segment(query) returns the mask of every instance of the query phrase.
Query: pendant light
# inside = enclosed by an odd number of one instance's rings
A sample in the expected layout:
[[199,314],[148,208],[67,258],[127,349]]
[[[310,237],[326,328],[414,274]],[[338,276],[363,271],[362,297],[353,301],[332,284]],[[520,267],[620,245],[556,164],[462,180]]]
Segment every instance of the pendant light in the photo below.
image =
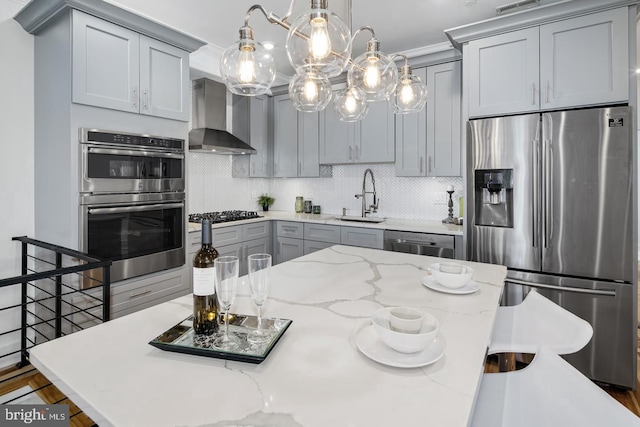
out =
[[396,114],[406,114],[421,111],[425,106],[427,98],[427,88],[425,83],[417,76],[412,73],[412,68],[408,63],[408,58],[404,55],[397,55],[404,57],[405,63],[401,68],[399,81],[394,91],[389,98],[389,105]]
[[[316,112],[324,109],[331,100],[331,84],[328,78],[338,76],[348,67],[347,88],[337,93],[334,100],[334,111],[341,121],[354,121],[362,119],[368,112],[368,102],[387,100],[396,113],[403,114],[418,111],[424,107],[426,100],[426,86],[412,71],[405,55],[405,65],[401,68],[400,79],[398,83],[398,70],[391,56],[380,51],[380,45],[371,27],[361,27],[352,35],[349,27],[336,15],[328,10],[328,0],[310,0],[310,9],[291,23],[288,23],[296,0],[291,0],[287,14],[282,18],[258,5],[254,5],[246,12],[244,25],[240,29],[240,39],[225,51],[221,58],[220,71],[223,79],[229,90],[235,94],[252,96],[267,93],[275,79],[275,67],[273,58],[268,50],[254,40],[252,28],[248,24],[251,13],[258,9],[270,23],[276,24],[288,30],[286,45],[287,56],[296,73],[289,85],[290,99],[297,110],[307,112]],[[352,44],[357,34],[364,30],[370,31],[372,37],[368,40],[366,51],[355,59],[351,58]],[[351,12],[351,0],[347,0],[349,13]]]
[[337,92],[334,97],[334,103],[333,105],[334,111],[340,121],[347,122],[352,122],[360,120],[366,116],[369,107],[364,95],[360,90],[354,87],[348,87]]
[[393,59],[380,51],[380,44],[370,27],[363,27],[357,31],[366,29],[372,32],[372,37],[367,43],[367,48],[366,52],[354,59],[347,76],[348,84],[361,90],[365,95],[366,101],[379,101],[388,99],[395,89],[397,84],[398,72]]
[[274,59],[266,48],[254,40],[252,28],[246,25],[240,28],[240,40],[225,50],[220,61],[220,71],[224,82],[232,93],[240,95],[253,96],[264,94],[269,90],[275,79],[276,72]]
[[311,9],[299,17],[291,24],[286,40],[286,49],[290,64],[298,71],[302,69],[307,70],[310,66],[316,72],[325,74],[329,77],[339,76],[344,70],[351,55],[351,32],[345,23],[336,15],[328,10],[328,0],[311,0]]
[[311,70],[309,71],[300,71],[294,76],[289,85],[289,91],[290,99],[296,109],[305,112],[316,112],[324,109],[330,101],[332,93],[331,84],[327,75]]

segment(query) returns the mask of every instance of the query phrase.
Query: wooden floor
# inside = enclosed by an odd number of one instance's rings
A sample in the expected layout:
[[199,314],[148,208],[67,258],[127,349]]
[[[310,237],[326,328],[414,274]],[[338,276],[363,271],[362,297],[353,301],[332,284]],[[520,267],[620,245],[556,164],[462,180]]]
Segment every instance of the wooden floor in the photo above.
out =
[[[56,387],[52,384],[41,374],[31,364],[20,369],[11,367],[0,372],[0,397],[26,386],[29,386],[46,404],[69,404],[69,427],[89,427],[97,425],[72,402]],[[5,401],[0,398],[0,401]]]

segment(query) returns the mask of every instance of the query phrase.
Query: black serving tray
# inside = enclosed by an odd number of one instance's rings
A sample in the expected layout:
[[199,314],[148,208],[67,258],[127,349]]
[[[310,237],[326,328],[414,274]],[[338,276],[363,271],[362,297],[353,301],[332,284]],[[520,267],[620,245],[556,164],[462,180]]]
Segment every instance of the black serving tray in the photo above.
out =
[[[229,313],[229,333],[237,336],[240,340],[240,346],[232,351],[227,351],[212,346],[213,336],[195,334],[192,327],[193,316],[190,316],[152,340],[149,344],[162,350],[208,357],[258,364],[265,360],[292,322],[288,319],[262,318],[262,328],[272,330],[273,336],[263,344],[252,344],[247,341],[247,334],[257,327],[257,317]],[[222,333],[224,326],[221,322],[220,330]]]

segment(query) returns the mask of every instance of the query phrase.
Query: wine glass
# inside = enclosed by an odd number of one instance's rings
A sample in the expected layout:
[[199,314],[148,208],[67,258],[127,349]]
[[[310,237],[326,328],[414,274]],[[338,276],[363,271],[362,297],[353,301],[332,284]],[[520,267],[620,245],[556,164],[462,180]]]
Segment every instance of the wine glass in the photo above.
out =
[[261,308],[267,297],[270,279],[270,268],[272,264],[272,259],[270,254],[263,253],[253,254],[248,256],[248,271],[252,298],[254,302],[258,307],[258,325],[257,329],[248,334],[247,339],[250,343],[261,343],[266,341],[270,335],[269,331],[262,329],[262,323]]
[[225,325],[224,334],[220,335],[214,340],[213,345],[224,350],[231,350],[235,348],[239,345],[239,339],[235,336],[229,336],[228,331],[229,311],[234,301],[235,297],[239,266],[239,259],[235,256],[223,256],[215,259],[214,264],[216,272],[216,280],[215,285],[217,298],[220,306],[224,311]]

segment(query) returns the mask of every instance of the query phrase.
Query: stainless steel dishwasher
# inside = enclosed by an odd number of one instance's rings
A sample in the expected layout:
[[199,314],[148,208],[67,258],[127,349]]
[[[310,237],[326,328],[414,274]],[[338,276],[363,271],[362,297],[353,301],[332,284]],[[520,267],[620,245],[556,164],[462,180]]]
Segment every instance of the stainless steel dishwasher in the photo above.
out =
[[451,235],[447,235],[391,230],[384,230],[384,250],[446,258],[458,258],[456,255],[456,247],[455,236]]

